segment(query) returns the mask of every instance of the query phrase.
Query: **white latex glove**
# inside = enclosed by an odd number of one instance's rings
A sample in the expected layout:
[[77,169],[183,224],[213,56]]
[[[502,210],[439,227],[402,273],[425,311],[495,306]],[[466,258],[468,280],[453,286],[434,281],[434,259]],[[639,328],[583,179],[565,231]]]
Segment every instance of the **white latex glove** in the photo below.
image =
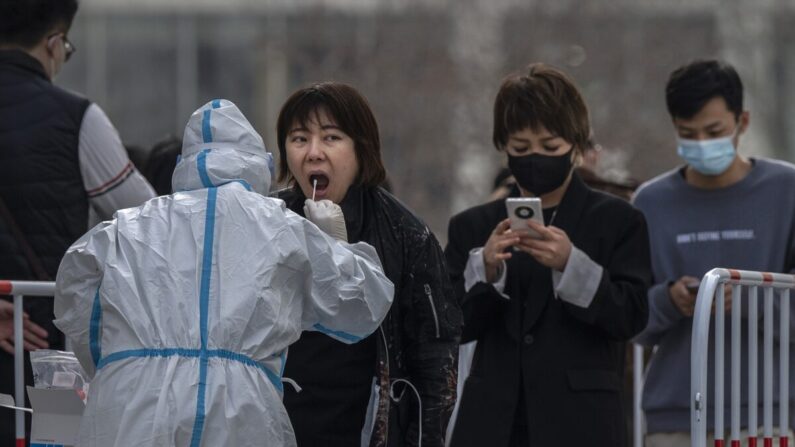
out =
[[321,200],[316,202],[310,199],[306,199],[304,207],[304,211],[306,218],[312,222],[329,235],[336,239],[347,242],[347,232],[345,224],[344,217],[341,207],[329,200]]

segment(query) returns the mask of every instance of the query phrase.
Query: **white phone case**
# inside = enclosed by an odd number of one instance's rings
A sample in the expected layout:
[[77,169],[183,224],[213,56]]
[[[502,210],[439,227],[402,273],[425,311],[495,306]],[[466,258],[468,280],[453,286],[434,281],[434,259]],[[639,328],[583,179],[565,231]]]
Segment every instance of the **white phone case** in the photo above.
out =
[[506,207],[508,215],[511,221],[511,230],[525,230],[529,231],[531,237],[541,237],[538,233],[530,229],[525,221],[529,220],[533,220],[544,226],[542,206],[540,198],[532,198],[522,197],[520,198],[506,198]]

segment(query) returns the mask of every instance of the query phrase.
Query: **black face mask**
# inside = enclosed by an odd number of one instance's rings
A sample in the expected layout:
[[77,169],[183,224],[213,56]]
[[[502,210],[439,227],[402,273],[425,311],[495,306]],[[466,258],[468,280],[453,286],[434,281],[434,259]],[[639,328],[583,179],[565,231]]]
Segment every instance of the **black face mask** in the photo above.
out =
[[536,153],[524,156],[514,156],[508,155],[508,166],[517,183],[525,190],[537,196],[543,195],[556,189],[563,184],[572,169],[571,150],[565,154],[557,156],[543,155]]

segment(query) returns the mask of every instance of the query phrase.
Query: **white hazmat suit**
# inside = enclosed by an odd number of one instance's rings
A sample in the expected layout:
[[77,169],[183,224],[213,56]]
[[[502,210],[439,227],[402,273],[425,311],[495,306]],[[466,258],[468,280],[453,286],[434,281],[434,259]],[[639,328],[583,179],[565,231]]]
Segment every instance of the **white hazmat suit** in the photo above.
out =
[[294,434],[282,401],[282,374],[289,345],[297,340],[302,330],[319,330],[346,343],[354,342],[374,332],[388,311],[394,287],[384,274],[375,250],[365,243],[349,244],[335,241],[310,222],[285,208],[283,201],[266,197],[274,165],[260,137],[233,103],[216,99],[194,112],[185,130],[182,157],[173,175],[174,194],[153,199],[138,207],[118,211],[112,220],[97,225],[68,249],[57,274],[55,305],[56,324],[73,342],[75,353],[92,380],[79,437],[80,446],[295,446]]

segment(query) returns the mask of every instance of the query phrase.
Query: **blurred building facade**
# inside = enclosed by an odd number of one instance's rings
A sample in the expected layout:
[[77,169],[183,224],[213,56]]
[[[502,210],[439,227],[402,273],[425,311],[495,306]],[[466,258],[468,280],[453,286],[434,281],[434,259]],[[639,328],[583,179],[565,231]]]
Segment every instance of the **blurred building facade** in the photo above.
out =
[[534,60],[562,67],[576,78],[590,106],[596,139],[604,149],[600,170],[612,178],[648,179],[677,165],[674,133],[665,109],[663,89],[670,70],[694,59],[718,57],[735,64],[745,81],[752,120],[751,134],[741,142],[743,153],[795,161],[795,89],[795,1],[779,0],[225,0],[83,0],[70,38],[79,50],[58,79],[60,84],[86,94],[106,109],[127,144],[149,147],[169,135],[180,136],[190,112],[209,99],[221,97],[235,101],[262,134],[270,150],[278,153],[274,135],[278,109],[292,91],[313,81],[334,80],[351,83],[367,96],[379,120],[384,157],[396,195],[418,212],[444,241],[448,216],[486,199],[501,158],[491,145],[492,102],[502,77]]

